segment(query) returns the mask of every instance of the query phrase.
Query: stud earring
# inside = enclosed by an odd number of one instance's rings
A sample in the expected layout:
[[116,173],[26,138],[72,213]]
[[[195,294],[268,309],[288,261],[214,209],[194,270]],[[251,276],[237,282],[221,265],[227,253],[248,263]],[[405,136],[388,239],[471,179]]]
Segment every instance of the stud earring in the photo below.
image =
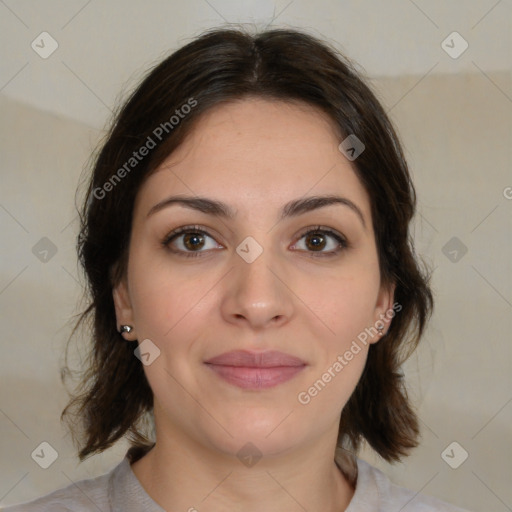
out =
[[129,325],[121,325],[120,331],[119,331],[121,334],[126,333],[130,333],[133,329],[133,327]]

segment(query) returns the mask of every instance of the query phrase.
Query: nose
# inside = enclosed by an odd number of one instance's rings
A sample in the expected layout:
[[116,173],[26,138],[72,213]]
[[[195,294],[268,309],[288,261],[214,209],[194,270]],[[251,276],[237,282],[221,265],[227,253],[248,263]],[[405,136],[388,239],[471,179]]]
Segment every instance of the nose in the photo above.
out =
[[224,319],[231,324],[245,325],[255,330],[260,330],[270,327],[280,326],[290,321],[294,312],[293,294],[289,274],[271,256],[270,251],[265,250],[254,262],[248,263],[235,254],[235,266],[228,276],[228,282],[221,305],[221,312]]

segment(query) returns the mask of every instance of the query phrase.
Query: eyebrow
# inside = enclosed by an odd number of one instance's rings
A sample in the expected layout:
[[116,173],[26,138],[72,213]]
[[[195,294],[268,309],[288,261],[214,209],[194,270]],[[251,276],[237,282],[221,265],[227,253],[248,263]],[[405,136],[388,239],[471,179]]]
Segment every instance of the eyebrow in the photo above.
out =
[[[356,204],[347,198],[334,195],[325,195],[323,196],[312,196],[293,200],[285,204],[281,210],[280,220],[291,217],[294,217],[318,209],[333,205],[344,205],[351,209],[358,217],[366,229],[366,222],[361,210]],[[204,197],[193,197],[177,195],[169,197],[153,206],[148,212],[147,217],[148,217],[165,208],[175,204],[221,218],[230,219],[234,219],[236,212],[230,206],[222,202],[212,199]]]

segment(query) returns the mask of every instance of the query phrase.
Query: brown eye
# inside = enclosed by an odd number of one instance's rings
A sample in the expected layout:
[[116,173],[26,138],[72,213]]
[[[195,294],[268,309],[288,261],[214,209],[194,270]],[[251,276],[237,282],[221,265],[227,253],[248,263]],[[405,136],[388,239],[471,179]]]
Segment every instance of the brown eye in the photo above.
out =
[[212,249],[222,248],[209,233],[197,227],[191,226],[186,226],[169,233],[162,241],[162,245],[175,254],[182,255],[187,257],[192,256],[200,256]]
[[205,243],[203,234],[197,233],[188,233],[183,236],[183,245],[189,250],[193,251],[197,249],[201,249]]
[[[213,237],[205,231],[197,227],[191,226],[187,226],[179,229],[172,232],[162,241],[162,245],[167,248],[173,253],[187,257],[205,255],[202,253],[207,253],[212,249],[224,248],[218,244],[216,245]],[[342,250],[348,248],[349,244],[343,236],[335,231],[318,226],[303,233],[293,249],[298,249],[303,252],[308,253],[312,256],[324,257],[335,256]],[[305,247],[296,247],[302,243]],[[208,246],[208,240],[210,240],[210,246]]]
[[326,243],[325,238],[322,234],[316,233],[312,234],[308,234],[306,237],[306,246],[310,249],[314,251],[323,250],[321,249],[325,248]]
[[303,233],[299,240],[295,245],[296,248],[313,256],[325,257],[334,256],[340,252],[340,251],[349,247],[349,245],[345,238],[340,234],[332,230],[318,226]]

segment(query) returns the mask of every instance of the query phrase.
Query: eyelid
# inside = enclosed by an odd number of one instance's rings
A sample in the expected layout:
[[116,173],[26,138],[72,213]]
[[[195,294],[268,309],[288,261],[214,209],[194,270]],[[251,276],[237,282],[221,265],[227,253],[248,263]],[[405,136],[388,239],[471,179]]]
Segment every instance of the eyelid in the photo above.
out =
[[307,227],[302,230],[301,231],[293,245],[297,244],[303,237],[309,234],[320,233],[335,239],[339,245],[335,250],[327,251],[301,251],[311,256],[316,257],[327,257],[336,255],[342,251],[347,249],[351,246],[344,235],[336,230],[327,226],[316,225]]
[[162,241],[162,244],[165,245],[169,244],[173,239],[182,234],[186,234],[188,232],[200,233],[214,239],[211,233],[207,231],[208,228],[204,228],[198,225],[186,225],[177,228],[173,230],[166,235]]
[[[305,235],[316,233],[322,233],[327,236],[334,238],[339,244],[337,249],[329,251],[307,251],[299,250],[299,252],[304,252],[309,255],[315,257],[323,257],[334,256],[345,249],[349,248],[350,245],[345,236],[332,228],[326,226],[316,225],[303,228],[292,245],[296,245]],[[184,225],[173,230],[165,236],[161,243],[165,248],[169,248],[169,245],[173,240],[181,235],[191,232],[203,235],[213,239],[217,244],[221,245],[207,230],[208,228],[204,228],[198,225]],[[174,250],[172,252],[186,256],[192,256],[210,252],[212,249],[204,251],[190,251]]]

